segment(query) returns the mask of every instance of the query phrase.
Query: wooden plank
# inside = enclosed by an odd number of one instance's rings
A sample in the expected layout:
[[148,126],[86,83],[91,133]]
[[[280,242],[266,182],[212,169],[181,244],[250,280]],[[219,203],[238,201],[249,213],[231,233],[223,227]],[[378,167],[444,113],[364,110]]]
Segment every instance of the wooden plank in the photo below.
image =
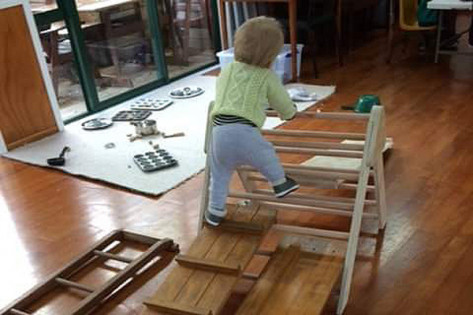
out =
[[261,255],[257,254],[253,256],[248,265],[243,273],[243,277],[251,279],[256,280],[260,277],[266,268],[270,261],[271,257],[267,255]]
[[[173,269],[166,279],[159,287],[152,297],[148,298],[145,302],[146,305],[151,306],[159,304],[159,301],[174,301],[194,271],[193,269],[186,268],[179,266]],[[219,235],[219,234],[216,230],[203,229],[201,233],[193,242],[188,251],[188,255],[201,258],[206,255]]]
[[12,149],[27,142],[33,141],[58,131],[57,126],[39,64],[22,6],[19,5],[0,10],[0,59],[3,63],[0,73],[0,129],[5,143],[8,149]]
[[340,276],[343,265],[343,258],[338,256],[331,256],[327,250],[326,255],[311,255],[302,253],[296,263],[292,265],[292,268],[287,268],[284,274],[272,290],[272,292],[260,314],[320,314],[322,311],[332,291]]
[[185,315],[209,315],[213,313],[208,309],[200,308],[193,306],[189,306],[183,305],[179,303],[168,301],[157,299],[155,299],[152,304],[145,302],[145,304],[151,307],[156,310],[172,314]]
[[[188,281],[186,282],[181,291],[176,298],[175,301],[183,305],[196,305],[206,291],[215,276],[215,272],[204,271],[200,270],[194,270]],[[239,240],[241,236],[234,233],[230,233],[222,232],[218,237],[216,241],[204,257],[205,259],[209,259],[217,261],[224,262],[226,258],[231,252]]]
[[274,129],[268,130],[264,129],[266,130],[262,130],[262,134],[265,135],[277,136],[294,137],[320,138],[333,139],[358,140],[363,140],[367,137],[365,134],[357,133],[346,133],[338,132],[318,131],[296,130],[290,130]]
[[[265,228],[261,224],[250,222],[228,221],[224,221],[216,228],[222,231],[237,233],[262,234],[265,230]],[[208,228],[214,228],[212,227],[208,226],[210,227]]]
[[286,269],[291,267],[291,265],[297,261],[300,251],[298,247],[293,246],[286,250],[282,250],[277,253],[269,268],[263,276],[256,284],[251,291],[238,310],[237,314],[243,315],[252,314],[260,314],[272,292],[273,288],[283,275]]
[[[207,288],[206,292],[202,297],[197,306],[211,309],[213,314],[219,314],[219,313],[225,304],[238,280],[238,277],[231,277],[226,274],[218,273],[215,277],[212,282]],[[228,257],[226,258],[225,263],[230,264],[235,264],[237,263],[243,266],[246,266],[250,260],[258,246],[260,239],[260,237],[252,235],[243,235]]]
[[[191,308],[195,306],[204,310],[210,309],[216,315],[224,305],[238,279],[238,276],[220,272],[200,270],[202,265],[209,261],[215,266],[246,266],[259,244],[261,237],[257,235],[245,234],[240,231],[233,233],[220,228],[212,229],[205,227],[199,235],[189,250],[188,256],[195,258],[194,262],[202,263],[198,269],[187,265],[177,266],[151,299],[145,303],[159,308],[165,302],[169,302],[182,308]],[[238,205],[226,205],[229,211],[228,220],[241,225],[256,226],[260,227],[264,224],[273,219],[273,212],[265,209],[261,211],[258,206],[252,204],[248,206]],[[210,244],[201,240],[213,233],[214,237],[205,253],[195,257],[192,253],[199,254],[195,249],[196,245]]]
[[186,255],[180,255],[176,257],[176,261],[181,265],[196,269],[200,269],[237,275],[241,272],[241,268],[240,264],[228,264],[217,261],[207,259],[197,258]]

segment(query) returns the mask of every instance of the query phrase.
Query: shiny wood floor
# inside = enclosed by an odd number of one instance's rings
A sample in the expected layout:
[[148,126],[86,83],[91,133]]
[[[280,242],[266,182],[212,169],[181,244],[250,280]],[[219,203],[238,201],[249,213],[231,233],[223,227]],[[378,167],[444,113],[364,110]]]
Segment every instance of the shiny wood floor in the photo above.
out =
[[[395,146],[386,163],[386,173],[389,220],[379,251],[374,255],[375,239],[364,239],[361,246],[363,252],[374,258],[357,262],[351,298],[346,314],[472,314],[473,305],[473,58],[444,58],[438,66],[422,56],[396,54],[391,65],[384,64],[385,38],[380,37],[351,54],[342,69],[327,61],[321,68],[322,79],[310,79],[310,65],[304,68],[303,81],[318,84],[337,84],[337,93],[323,105],[327,109],[338,110],[340,105],[353,102],[359,94],[374,93],[379,95],[386,108],[388,134],[394,138]],[[0,162],[0,273],[0,307],[4,306],[89,247],[92,243],[116,228],[124,228],[161,237],[171,237],[185,250],[195,236],[202,179],[200,175],[156,200],[49,170],[10,161],[2,158]],[[140,313],[143,309],[142,300],[153,293],[169,269],[155,277],[150,276],[121,294],[100,309],[97,313],[126,314]],[[300,118],[290,123],[289,128],[320,129],[320,123]],[[295,217],[307,223],[314,219],[305,216]]]

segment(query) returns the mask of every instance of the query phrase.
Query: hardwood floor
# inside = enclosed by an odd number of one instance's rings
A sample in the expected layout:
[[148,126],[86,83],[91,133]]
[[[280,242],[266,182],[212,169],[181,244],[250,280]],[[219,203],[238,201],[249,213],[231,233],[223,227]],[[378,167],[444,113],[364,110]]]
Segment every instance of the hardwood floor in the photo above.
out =
[[[351,297],[345,314],[470,314],[473,307],[473,176],[473,60],[465,57],[445,58],[437,65],[413,52],[409,56],[395,55],[391,65],[384,64],[385,38],[379,37],[351,54],[344,67],[338,69],[331,60],[321,66],[321,80],[309,79],[311,66],[307,64],[303,71],[303,81],[315,84],[337,84],[337,93],[323,104],[326,110],[339,110],[340,106],[354,102],[358,95],[372,93],[379,95],[387,111],[387,129],[395,144],[386,163],[386,178],[388,209],[388,223],[382,242],[378,242],[379,251],[375,254],[375,239],[363,238],[359,251],[374,258],[357,261]],[[156,200],[54,171],[2,159],[0,165],[0,249],[3,254],[0,264],[0,308],[4,306],[86,249],[94,242],[115,228],[124,228],[161,237],[170,237],[180,244],[184,252],[195,236],[202,181],[202,177],[198,176]],[[142,301],[153,293],[168,272],[168,268],[157,276],[151,276],[126,290],[100,309],[97,313],[126,314],[140,313],[144,308]],[[326,124],[301,118],[287,124],[287,128],[319,129],[330,127]],[[294,220],[304,224],[314,224],[314,218],[307,215],[281,214],[281,220]],[[334,311],[331,304],[326,312]],[[344,220],[333,224],[347,224]]]

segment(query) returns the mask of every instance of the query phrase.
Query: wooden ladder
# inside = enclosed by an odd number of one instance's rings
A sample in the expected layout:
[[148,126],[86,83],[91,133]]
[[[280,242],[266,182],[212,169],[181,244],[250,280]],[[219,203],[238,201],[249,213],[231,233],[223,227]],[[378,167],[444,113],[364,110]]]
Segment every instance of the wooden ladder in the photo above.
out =
[[[148,265],[155,258],[160,255],[167,253],[174,255],[179,251],[178,246],[170,239],[159,239],[122,230],[117,230],[112,232],[95,244],[92,248],[44,281],[0,312],[3,315],[11,314],[20,315],[25,315],[34,313],[28,309],[37,301],[59,287],[65,289],[72,289],[84,292],[87,296],[82,301],[66,314],[87,314],[101,303],[106,298],[115,293],[117,289],[130,279],[135,277],[148,269]],[[93,288],[73,280],[74,276],[78,274],[86,268],[93,266],[97,267],[95,264],[104,262],[106,260],[113,260],[128,264],[127,266],[99,288]],[[118,245],[124,242],[137,243],[149,246],[147,250],[141,254],[138,258],[132,259],[124,256],[118,255],[113,252]],[[162,263],[162,258],[158,261]]]

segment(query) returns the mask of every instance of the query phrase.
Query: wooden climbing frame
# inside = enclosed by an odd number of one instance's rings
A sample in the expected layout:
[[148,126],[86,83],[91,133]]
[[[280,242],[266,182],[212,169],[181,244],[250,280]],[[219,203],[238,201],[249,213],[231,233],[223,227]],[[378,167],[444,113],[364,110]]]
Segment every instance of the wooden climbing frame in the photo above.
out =
[[[240,292],[240,284],[251,283],[236,314],[320,314],[335,287],[341,281],[337,313],[342,314],[347,304],[362,220],[376,220],[378,229],[384,229],[386,222],[386,207],[384,187],[382,152],[385,144],[384,123],[384,109],[380,106],[375,106],[370,114],[303,112],[296,115],[304,118],[358,121],[366,124],[366,133],[293,130],[262,130],[263,135],[269,137],[278,153],[293,153],[314,156],[358,159],[361,166],[357,169],[345,169],[283,163],[284,170],[303,187],[341,189],[357,193],[354,198],[297,192],[283,198],[275,198],[271,190],[262,188],[261,182],[267,181],[251,166],[242,166],[236,170],[245,191],[230,191],[229,196],[243,201],[237,205],[227,204],[228,216],[218,228],[212,228],[204,224],[204,213],[208,206],[210,174],[208,153],[206,164],[199,222],[200,232],[186,254],[177,258],[177,265],[154,295],[146,301],[146,305],[159,311],[175,314],[220,314],[234,292]],[[291,210],[345,217],[351,220],[350,231],[331,230],[276,223],[276,210]],[[284,244],[284,240],[295,235],[309,236],[316,239],[317,254],[309,253],[296,246]],[[208,119],[204,152],[210,149],[212,124]],[[375,196],[367,199],[367,194]],[[302,141],[287,141],[291,139]]]
[[[9,314],[22,315],[33,314],[34,311],[30,309],[34,303],[58,288],[66,290],[71,289],[83,292],[87,295],[82,301],[68,312],[62,311],[61,314],[72,314],[76,315],[88,313],[98,306],[104,299],[115,293],[118,288],[123,286],[124,283],[142,273],[156,257],[166,253],[174,255],[179,251],[178,246],[170,239],[159,239],[126,231],[116,230],[102,239],[89,250],[62,269],[54,274],[22,297],[0,312],[0,314],[5,315]],[[79,282],[73,278],[88,267],[98,268],[105,260],[113,260],[128,264],[128,265],[107,282],[99,288],[93,288]],[[134,259],[122,256],[114,253],[114,249],[122,242],[136,243],[149,246],[147,250],[141,254],[138,258]]]
[[[262,130],[263,136],[271,136],[270,140],[273,144],[277,153],[291,153],[315,156],[325,156],[361,159],[360,167],[356,170],[347,170],[325,167],[316,167],[294,164],[283,164],[285,171],[303,186],[312,187],[321,181],[331,181],[335,187],[342,189],[349,189],[357,191],[355,199],[294,193],[282,199],[275,198],[269,190],[261,190],[254,182],[264,181],[263,177],[258,175],[256,170],[248,166],[240,167],[237,171],[246,192],[230,192],[228,197],[250,200],[258,205],[280,209],[302,211],[348,217],[352,218],[349,232],[319,229],[279,224],[274,224],[272,228],[283,232],[307,235],[325,238],[343,239],[348,241],[344,260],[340,296],[337,309],[337,314],[342,314],[348,301],[362,219],[377,220],[379,229],[384,229],[386,222],[386,206],[384,180],[383,158],[382,153],[386,142],[385,127],[385,114],[382,106],[374,106],[370,114],[322,112],[301,112],[296,116],[314,119],[343,120],[366,122],[366,133],[294,130]],[[208,206],[209,192],[206,188],[202,198],[200,220],[201,228],[205,210]],[[210,178],[209,163],[207,158],[204,187],[208,187]],[[209,120],[207,127],[206,149],[210,145],[211,125]],[[311,138],[306,142],[286,140],[288,138]],[[347,143],[343,140],[351,140],[364,141],[359,144]],[[367,192],[374,192],[375,199],[367,199]],[[277,116],[275,111],[267,111],[268,116]],[[373,180],[374,185],[368,185],[370,176]],[[279,140],[283,136],[285,140]]]

